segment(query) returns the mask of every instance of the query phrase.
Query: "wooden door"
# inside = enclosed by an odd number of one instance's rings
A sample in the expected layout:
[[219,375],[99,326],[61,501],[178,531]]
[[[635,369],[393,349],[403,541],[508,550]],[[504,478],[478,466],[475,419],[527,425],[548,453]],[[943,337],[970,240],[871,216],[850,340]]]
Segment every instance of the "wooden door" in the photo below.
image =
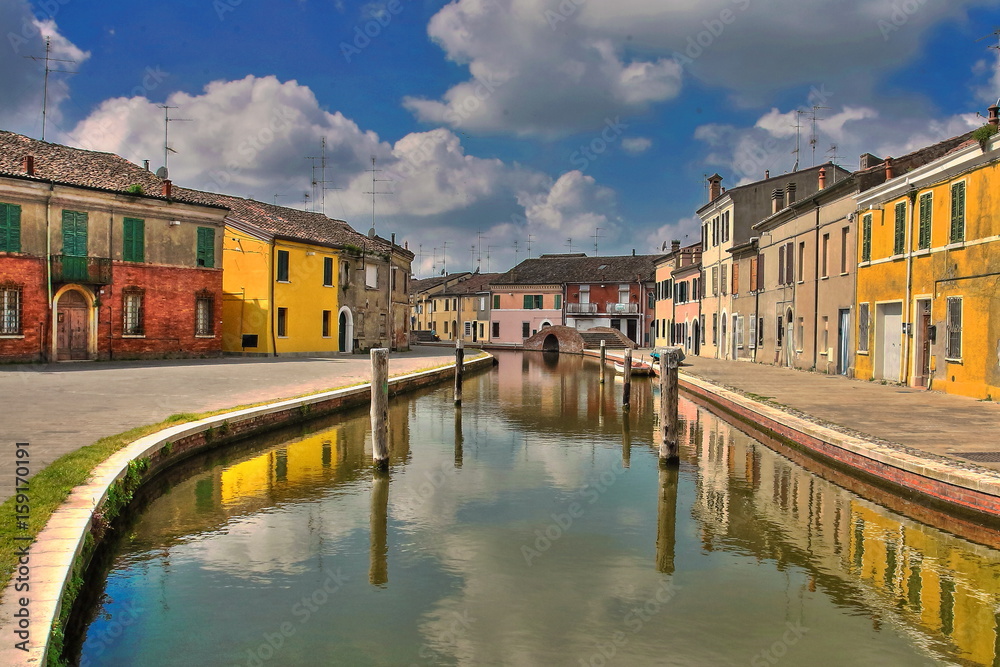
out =
[[917,350],[915,386],[928,387],[930,371],[930,342],[929,331],[931,324],[930,300],[918,300],[917,305],[917,328],[916,332]]
[[74,290],[66,293],[59,299],[57,325],[57,360],[84,360],[89,359],[89,327],[88,306],[83,296]]

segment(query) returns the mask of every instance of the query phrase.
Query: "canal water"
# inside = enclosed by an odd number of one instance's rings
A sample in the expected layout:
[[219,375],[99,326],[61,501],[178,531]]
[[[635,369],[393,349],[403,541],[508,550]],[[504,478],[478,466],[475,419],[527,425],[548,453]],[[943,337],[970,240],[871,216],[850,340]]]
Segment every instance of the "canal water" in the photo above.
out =
[[165,476],[135,517],[119,527],[76,642],[83,665],[816,665],[878,665],[995,664],[997,659],[1000,552],[914,520],[836,484],[821,470],[809,470],[684,398],[680,468],[661,469],[657,462],[654,387],[637,379],[630,416],[622,420],[620,380],[600,386],[595,360],[500,352],[498,368],[466,378],[464,407],[455,411],[449,386],[393,400],[390,411],[392,458],[388,475],[373,475],[367,410],[362,410],[256,440],[191,462]]

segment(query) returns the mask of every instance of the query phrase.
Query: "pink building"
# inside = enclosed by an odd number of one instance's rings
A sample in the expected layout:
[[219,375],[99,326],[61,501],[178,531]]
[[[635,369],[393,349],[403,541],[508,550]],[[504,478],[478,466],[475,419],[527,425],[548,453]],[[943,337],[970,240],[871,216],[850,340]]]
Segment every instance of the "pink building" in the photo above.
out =
[[700,243],[683,249],[679,262],[680,266],[673,271],[673,325],[670,330],[671,344],[683,347],[688,355],[698,355],[704,340],[704,324],[700,301],[703,286]]
[[562,305],[563,289],[561,285],[525,285],[494,283],[491,287],[492,306],[489,339],[491,343],[506,343],[519,344],[545,326],[563,325]]

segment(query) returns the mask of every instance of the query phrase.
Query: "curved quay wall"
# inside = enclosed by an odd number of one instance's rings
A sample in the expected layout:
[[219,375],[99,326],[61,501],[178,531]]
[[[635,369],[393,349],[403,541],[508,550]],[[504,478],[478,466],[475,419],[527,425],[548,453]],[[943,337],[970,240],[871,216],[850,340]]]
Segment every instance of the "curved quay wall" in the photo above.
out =
[[[27,652],[12,647],[13,641],[5,641],[0,650],[0,664],[16,667],[35,667],[48,664],[53,628],[64,607],[72,604],[77,592],[70,584],[74,575],[85,571],[105,525],[104,514],[116,489],[127,489],[126,503],[139,484],[167,468],[195,454],[231,443],[279,427],[334,413],[343,408],[370,403],[370,383],[231,412],[168,428],[134,441],[96,467],[87,483],[74,488],[66,500],[52,515],[30,548],[30,592],[16,592],[15,587],[16,571],[4,591],[3,604],[5,635],[11,636],[17,623],[13,615],[18,598],[29,597],[31,646]],[[391,378],[389,382],[390,397],[453,379],[454,363],[444,367]],[[463,369],[470,371],[493,366],[494,358],[488,354],[464,362]]]

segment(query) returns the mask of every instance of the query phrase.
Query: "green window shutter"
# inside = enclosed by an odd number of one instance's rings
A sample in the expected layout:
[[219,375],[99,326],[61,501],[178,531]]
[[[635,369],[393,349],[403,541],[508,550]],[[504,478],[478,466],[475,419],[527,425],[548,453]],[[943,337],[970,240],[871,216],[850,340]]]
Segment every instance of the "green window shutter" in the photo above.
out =
[[82,257],[87,256],[87,247],[88,243],[87,224],[87,213],[63,210],[63,240],[64,246],[63,255]]
[[500,296],[498,295],[494,295],[493,298],[493,308],[496,309],[500,309]]
[[561,301],[562,298],[561,295],[555,295],[555,309],[561,309],[562,306]]
[[964,241],[965,235],[965,182],[957,183],[952,186],[951,226],[950,243],[956,243]]
[[20,243],[20,220],[21,206],[12,204],[0,204],[0,251],[11,252],[20,252],[21,248]]
[[214,228],[199,227],[197,238],[197,265],[201,267],[214,268],[214,252],[215,248],[214,235]]
[[524,295],[523,300],[523,309],[531,309],[533,306],[533,299],[532,295]]
[[871,214],[864,216],[862,226],[862,255],[861,260],[864,262],[871,260],[871,245],[872,223],[872,217]]
[[898,203],[895,208],[895,220],[894,255],[904,254],[905,249],[905,233],[906,203]]
[[918,249],[927,249],[930,247],[931,235],[931,227],[932,203],[931,194],[928,193],[921,196],[920,201],[920,213],[918,243]]
[[144,221],[141,219],[129,218],[123,218],[123,261],[144,262]]

